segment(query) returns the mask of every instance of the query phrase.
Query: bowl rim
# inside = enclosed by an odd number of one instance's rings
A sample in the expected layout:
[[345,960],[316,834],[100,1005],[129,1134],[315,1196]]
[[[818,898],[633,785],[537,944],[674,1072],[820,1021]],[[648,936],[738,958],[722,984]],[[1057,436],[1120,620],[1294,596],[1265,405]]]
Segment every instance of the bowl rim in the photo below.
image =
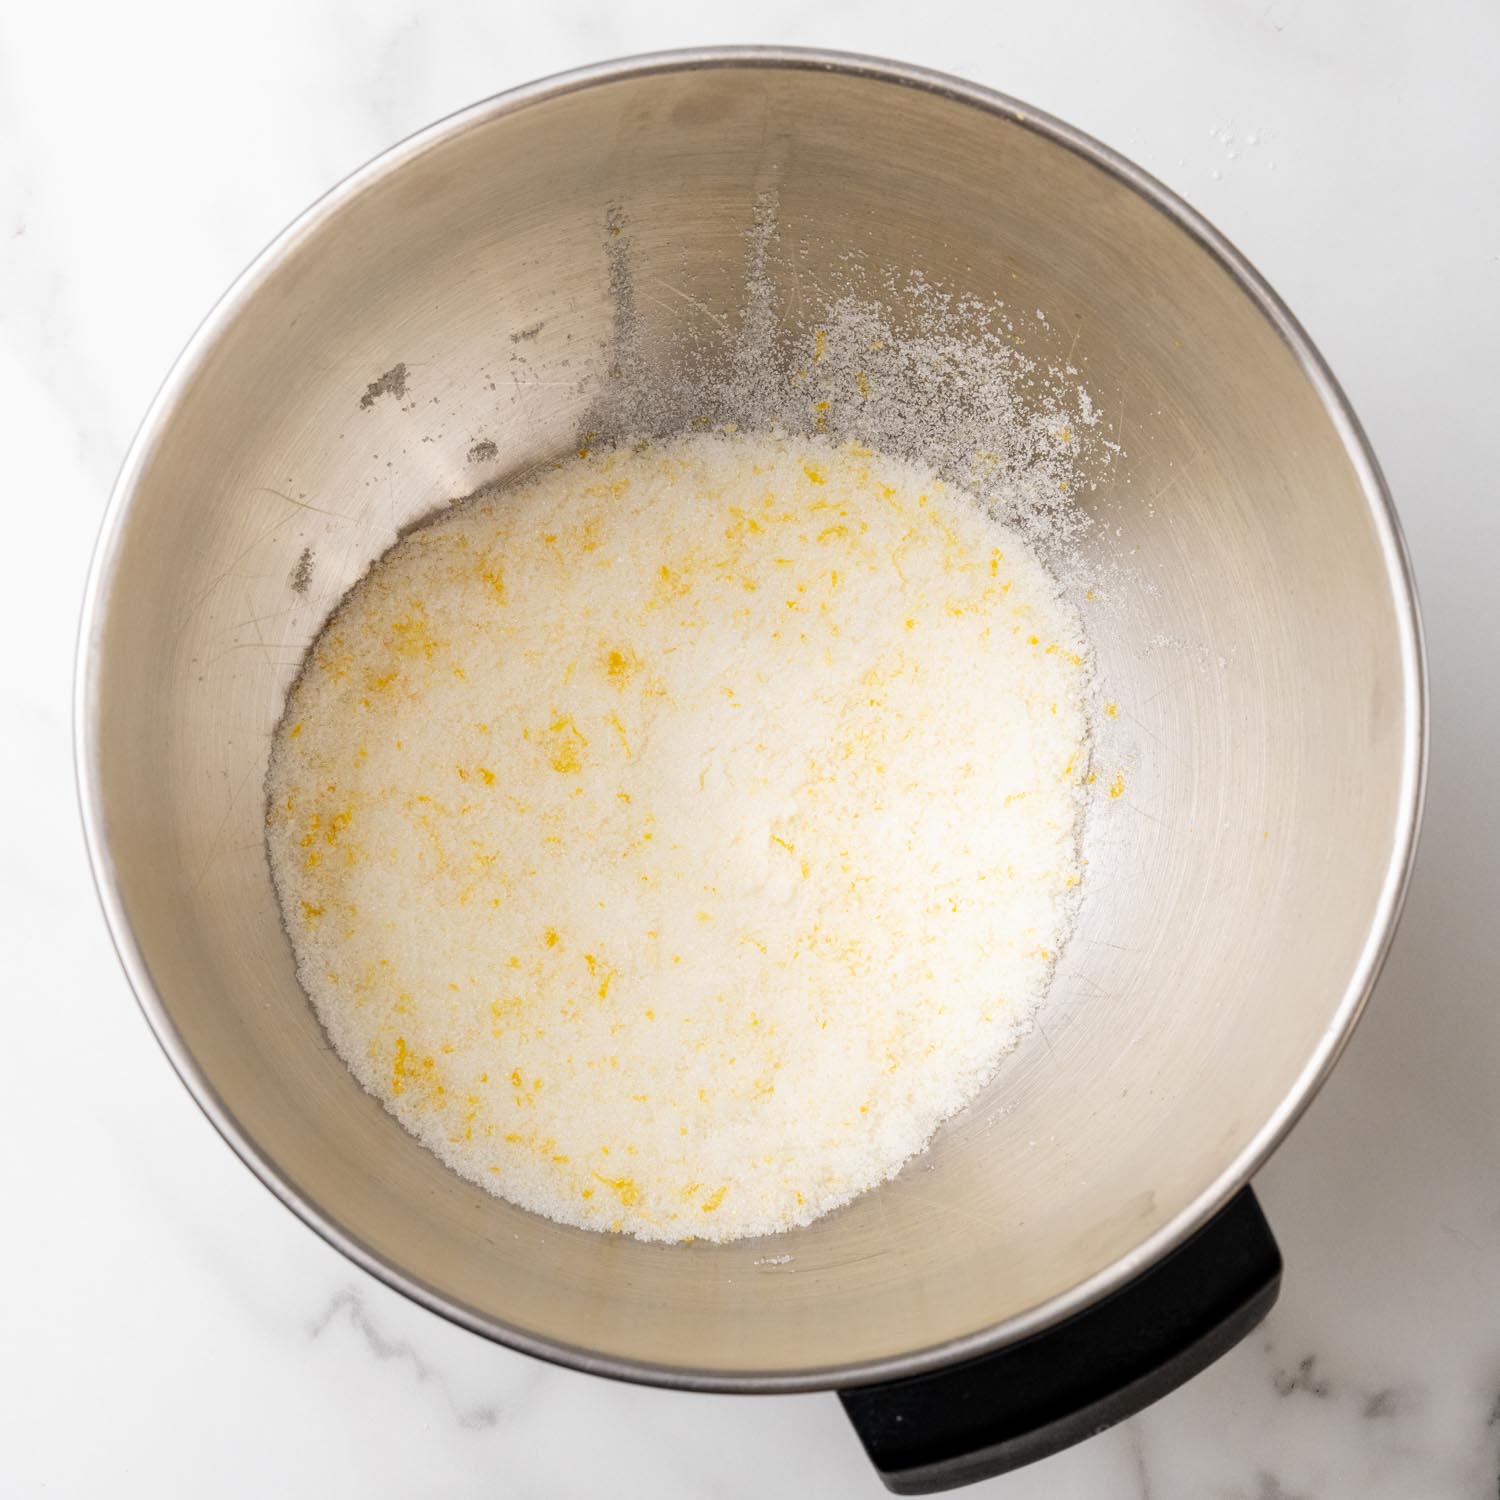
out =
[[[1044,1331],[1126,1285],[1197,1231],[1245,1185],[1301,1116],[1345,1047],[1385,961],[1409,884],[1425,794],[1428,736],[1426,656],[1413,572],[1389,491],[1364,431],[1326,362],[1290,311],[1243,255],[1193,207],[1142,168],[1075,127],[993,89],[915,65],[839,51],[772,46],[722,46],[653,52],[593,64],[547,76],[469,105],[412,134],[359,167],[301,213],[240,274],[199,325],[165,377],[127,451],[108,501],[89,569],[76,648],[73,714],[76,789],[95,887],[116,952],[145,1017],[179,1078],[229,1146],[270,1191],[331,1246],[399,1293],[462,1327],[527,1354],[589,1373],[665,1387],[718,1392],[791,1392],[838,1388],[897,1379],[956,1364]],[[863,1361],[793,1371],[694,1368],[640,1361],[554,1340],[500,1321],[426,1283],[372,1249],[300,1192],[245,1131],[214,1088],[171,1021],[128,920],[106,834],[93,672],[125,521],[134,493],[180,400],[224,330],[285,258],[355,197],[437,146],[483,124],[583,89],[625,80],[718,68],[819,71],[927,92],[1008,121],[1082,157],[1145,200],[1211,255],[1276,330],[1317,394],[1357,477],[1379,539],[1396,620],[1403,685],[1402,769],[1390,855],[1361,950],[1332,1018],[1285,1097],[1239,1153],[1191,1204],[1111,1265],[1056,1296],[999,1323],[922,1348]]]

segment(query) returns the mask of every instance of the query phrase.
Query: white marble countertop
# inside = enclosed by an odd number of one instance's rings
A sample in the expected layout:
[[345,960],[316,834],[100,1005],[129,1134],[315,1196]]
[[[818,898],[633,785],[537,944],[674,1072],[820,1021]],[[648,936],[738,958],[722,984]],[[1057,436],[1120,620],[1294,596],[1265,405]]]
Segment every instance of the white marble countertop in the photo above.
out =
[[1257,1183],[1288,1262],[1283,1299],[1265,1326],[1212,1370],[1121,1429],[971,1493],[999,1497],[1299,1500],[1495,1497],[1500,1469],[1500,980],[1500,702],[1495,675],[1500,395],[1500,10],[1493,5],[1208,0],[873,3],[767,1],[723,15],[681,0],[535,5],[329,0],[47,5],[16,0],[0,9],[0,384],[10,572],[0,596],[7,731],[0,743],[11,831],[0,847],[8,979],[0,1048],[4,1333],[0,1340],[0,1491],[7,1495],[297,1497],[872,1497],[881,1493],[833,1397],[709,1398],[616,1385],[534,1362],[448,1326],[373,1282],[298,1224],[236,1161],[172,1076],[118,972],[90,887],[73,803],[68,711],[74,625],[87,557],[114,470],[156,384],[201,314],[269,235],[347,170],[418,126],[473,99],[554,70],[620,53],[714,41],[773,41],[884,53],[975,77],[1064,117],[1129,153],[1208,213],[1270,277],[1326,352],[1370,431],[1402,510],[1424,600],[1432,667],[1433,751],[1425,838],[1404,924],[1368,1015],[1330,1085]]

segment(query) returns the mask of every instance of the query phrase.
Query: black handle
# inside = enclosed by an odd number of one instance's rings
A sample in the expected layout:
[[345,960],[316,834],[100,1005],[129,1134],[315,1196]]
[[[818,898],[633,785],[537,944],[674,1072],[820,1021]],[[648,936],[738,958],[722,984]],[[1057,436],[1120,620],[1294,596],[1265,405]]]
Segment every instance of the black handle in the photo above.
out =
[[1248,1186],[1188,1241],[1129,1284],[1092,1307],[1033,1337],[956,1366],[885,1384],[852,1388],[839,1392],[846,1412],[887,1489],[902,1495],[930,1494],[1007,1472],[1068,1447],[1131,1416],[1197,1374],[1244,1337],[1272,1308],[1280,1288],[1282,1258],[1257,1202]]

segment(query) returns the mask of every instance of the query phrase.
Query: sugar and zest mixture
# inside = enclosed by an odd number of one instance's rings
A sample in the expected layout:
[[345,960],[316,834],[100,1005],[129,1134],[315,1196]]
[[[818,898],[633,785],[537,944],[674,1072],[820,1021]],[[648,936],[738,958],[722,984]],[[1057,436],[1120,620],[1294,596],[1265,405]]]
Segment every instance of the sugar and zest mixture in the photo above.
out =
[[302,981],[335,1046],[364,1086],[441,1159],[485,1188],[556,1220],[653,1239],[730,1239],[802,1225],[893,1175],[992,1074],[1043,996],[1069,919],[1086,764],[1085,645],[1078,622],[1025,542],[930,475],[851,444],[722,433],[586,454],[510,493],[470,502],[406,537],[352,590],[314,645],[277,733],[268,781],[270,858]]

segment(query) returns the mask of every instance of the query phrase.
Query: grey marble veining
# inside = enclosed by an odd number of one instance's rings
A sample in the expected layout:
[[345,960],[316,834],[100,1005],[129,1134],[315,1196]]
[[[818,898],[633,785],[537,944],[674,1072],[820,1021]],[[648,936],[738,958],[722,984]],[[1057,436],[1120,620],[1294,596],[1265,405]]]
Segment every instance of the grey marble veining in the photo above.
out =
[[1494,432],[1500,401],[1500,143],[1495,89],[1500,10],[1476,4],[1105,3],[767,3],[728,12],[671,0],[625,6],[267,0],[250,8],[152,0],[130,7],[16,1],[0,9],[0,390],[10,574],[0,592],[7,730],[0,742],[9,824],[0,852],[7,976],[0,1096],[6,1314],[0,1357],[0,1492],[28,1496],[313,1496],[852,1500],[881,1493],[831,1397],[729,1398],[668,1393],[594,1380],[481,1343],[376,1285],[306,1231],[237,1165],[178,1086],[131,1002],[97,915],[74,813],[68,740],[72,643],[84,570],[112,472],[162,373],[205,310],[272,232],[341,175],[403,134],[486,93],[599,56],[714,40],[784,41],[886,53],[977,77],[1062,115],[1130,153],[1204,210],[1258,263],[1321,343],[1367,425],[1401,507],[1423,594],[1432,666],[1433,758],[1427,827],[1407,916],[1370,1011],[1332,1081],[1257,1183],[1288,1262],[1283,1300],[1263,1328],[1203,1376],[1122,1428],[971,1494],[1018,1500],[1488,1500],[1500,1493],[1500,980],[1495,561],[1500,552]]

